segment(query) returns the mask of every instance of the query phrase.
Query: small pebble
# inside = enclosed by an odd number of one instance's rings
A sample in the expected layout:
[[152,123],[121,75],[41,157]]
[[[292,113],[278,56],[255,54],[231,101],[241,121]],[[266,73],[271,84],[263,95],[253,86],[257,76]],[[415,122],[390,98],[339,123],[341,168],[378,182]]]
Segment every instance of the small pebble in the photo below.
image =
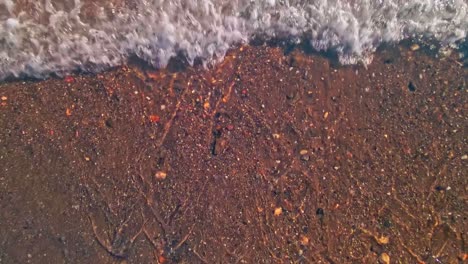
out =
[[282,208],[281,207],[277,207],[274,211],[274,215],[277,216],[281,215],[282,213]]
[[411,44],[410,50],[412,51],[416,51],[420,49],[420,46],[417,44],[413,44],[412,46]]
[[65,82],[67,83],[71,83],[75,81],[74,77],[70,76],[66,76],[64,79]]
[[303,149],[304,150],[300,150],[300,155],[305,155],[309,152],[307,150]]
[[323,218],[324,216],[324,210],[322,208],[318,208],[316,211],[316,215],[320,218]]
[[8,98],[6,96],[2,96],[1,99],[2,101],[6,101]]
[[389,264],[390,262],[390,258],[388,254],[386,253],[382,253],[379,258],[379,262],[383,264]]
[[279,139],[280,138],[280,134],[276,134],[276,133],[272,135],[274,137],[272,138]]
[[160,171],[156,172],[155,175],[156,179],[160,180],[164,180],[167,176],[167,173]]
[[464,155],[460,158],[463,160],[467,160],[468,159],[468,155],[464,154],[466,155]]
[[160,117],[157,115],[150,115],[149,118],[152,123],[158,123],[160,121]]
[[384,245],[389,243],[389,238],[385,236],[383,236],[379,238],[378,237],[377,241],[379,244]]

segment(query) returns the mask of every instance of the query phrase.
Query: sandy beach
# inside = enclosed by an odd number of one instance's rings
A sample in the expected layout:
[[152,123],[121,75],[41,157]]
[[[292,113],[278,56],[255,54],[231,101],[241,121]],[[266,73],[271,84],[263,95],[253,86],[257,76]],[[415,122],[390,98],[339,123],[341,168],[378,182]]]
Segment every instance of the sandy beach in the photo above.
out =
[[284,48],[261,45],[238,47],[230,51],[222,63],[207,70],[200,66],[191,67],[175,62],[160,71],[133,63],[97,74],[80,74],[44,80],[19,80],[0,83],[0,263],[465,263],[468,257],[467,230],[467,87],[468,71],[454,55],[437,59],[425,54],[421,49],[400,46],[383,49],[375,54],[370,66],[340,66],[319,54],[305,54],[301,48],[286,52]]

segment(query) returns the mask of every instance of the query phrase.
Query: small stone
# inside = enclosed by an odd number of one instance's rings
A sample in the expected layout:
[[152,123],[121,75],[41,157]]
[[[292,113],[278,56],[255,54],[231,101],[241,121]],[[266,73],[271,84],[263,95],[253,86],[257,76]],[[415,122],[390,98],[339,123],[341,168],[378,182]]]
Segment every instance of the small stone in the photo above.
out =
[[415,92],[416,90],[416,85],[412,82],[410,81],[408,84],[408,90],[411,92]]
[[167,173],[160,171],[156,172],[155,175],[156,179],[160,180],[164,180],[167,176]]
[[302,235],[301,238],[300,243],[301,241],[301,244],[305,246],[309,244],[309,238],[305,236]]
[[389,243],[389,238],[385,236],[383,236],[379,238],[378,237],[377,241],[379,244],[384,245]]
[[282,213],[282,208],[281,207],[277,207],[274,211],[274,215],[277,216],[281,215]]
[[329,115],[329,112],[325,112],[323,117],[325,118],[323,119],[327,119]]
[[468,155],[464,154],[466,155],[464,155],[460,158],[463,160],[467,160],[468,159]]
[[416,51],[420,49],[420,46],[417,44],[413,44],[412,46],[411,44],[410,50],[412,51]]
[[160,117],[157,115],[151,115],[149,116],[150,122],[154,123],[158,123],[160,121]]
[[6,96],[2,96],[1,99],[2,101],[6,101],[8,98]]
[[111,128],[113,127],[113,124],[111,119],[106,119],[105,123],[106,127]]
[[87,161],[90,161],[90,158],[86,156],[83,158]]
[[280,138],[280,134],[274,133],[276,134],[271,135],[274,137],[272,138],[279,139]]
[[316,211],[316,215],[320,218],[323,218],[324,214],[324,210],[322,208],[318,208]]
[[389,264],[390,262],[390,258],[388,254],[386,253],[382,253],[379,257],[379,262],[383,264]]
[[74,77],[70,76],[66,76],[64,79],[65,82],[68,83],[73,83],[75,81]]
[[291,100],[295,98],[296,96],[295,92],[291,92],[287,94],[286,97],[288,100]]
[[300,152],[300,155],[305,155],[309,152],[307,150],[303,149],[304,150],[300,150],[299,154]]

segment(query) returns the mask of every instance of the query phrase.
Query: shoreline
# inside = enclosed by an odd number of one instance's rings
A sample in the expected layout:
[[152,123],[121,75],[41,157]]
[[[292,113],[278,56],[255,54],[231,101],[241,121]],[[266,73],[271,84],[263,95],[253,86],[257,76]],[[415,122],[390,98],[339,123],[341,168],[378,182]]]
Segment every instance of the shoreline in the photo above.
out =
[[110,263],[119,260],[131,263],[291,262],[322,263],[385,263],[397,261],[404,263],[461,263],[467,259],[466,194],[468,183],[463,174],[467,161],[466,146],[467,68],[457,63],[454,55],[438,60],[403,47],[379,51],[367,68],[357,65],[335,67],[324,57],[295,50],[286,55],[283,48],[266,46],[244,46],[229,52],[223,62],[207,70],[200,67],[188,67],[183,71],[155,70],[129,65],[93,75],[74,75],[59,79],[53,78],[38,82],[9,82],[0,84],[0,149],[0,223],[0,261],[7,263],[90,262]]
[[[241,47],[259,47],[278,48],[283,50],[285,56],[292,52],[300,52],[306,55],[319,57],[327,59],[334,68],[347,67],[365,67],[373,63],[373,58],[381,56],[383,54],[391,54],[399,57],[404,50],[415,52],[429,57],[434,60],[444,60],[448,59],[462,67],[468,67],[468,38],[455,44],[457,48],[448,46],[443,48],[441,43],[433,39],[415,38],[405,39],[395,43],[383,43],[377,47],[375,51],[364,57],[356,63],[342,64],[339,60],[339,55],[337,51],[332,48],[321,51],[314,48],[307,39],[303,39],[298,43],[295,44],[286,39],[280,38],[273,38],[266,40],[260,37],[252,39],[248,44],[239,43],[228,49],[225,56],[234,52]],[[0,79],[0,84],[19,82],[38,82],[45,81],[49,79],[62,79],[68,76],[90,76],[104,74],[115,71],[123,67],[134,67],[144,71],[159,71],[180,72],[190,68],[202,68],[207,71],[217,67],[217,65],[223,62],[224,57],[220,60],[214,58],[214,61],[206,63],[209,67],[203,67],[203,58],[195,58],[193,65],[190,65],[184,55],[180,53],[168,60],[166,67],[160,68],[154,66],[143,59],[135,55],[131,55],[122,64],[114,66],[96,65],[91,65],[85,66],[89,70],[76,69],[71,71],[67,71],[47,74],[43,77],[35,77],[27,75],[23,75],[18,77],[10,76]]]

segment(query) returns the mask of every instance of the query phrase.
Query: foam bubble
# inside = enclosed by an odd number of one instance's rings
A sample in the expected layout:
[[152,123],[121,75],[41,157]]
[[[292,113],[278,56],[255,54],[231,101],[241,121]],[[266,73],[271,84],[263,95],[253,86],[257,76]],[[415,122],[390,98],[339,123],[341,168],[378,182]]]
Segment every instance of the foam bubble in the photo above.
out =
[[437,40],[444,46],[453,44],[467,37],[468,23],[468,4],[463,0],[422,0],[418,1],[396,0],[265,0],[261,1],[239,0],[136,0],[127,5],[89,3],[78,0],[46,1],[42,2],[29,0],[23,10],[11,0],[0,0],[0,10],[7,10],[0,13],[0,78],[29,76],[41,78],[54,74],[60,75],[74,70],[99,71],[125,62],[130,55],[135,55],[157,67],[164,67],[172,57],[181,52],[191,64],[197,58],[201,58],[206,65],[221,60],[228,49],[238,43],[244,43],[256,36],[271,38],[306,39],[317,50],[335,49],[342,63],[351,64],[359,62],[370,63],[374,51],[382,42],[395,42],[408,38],[428,37]]

